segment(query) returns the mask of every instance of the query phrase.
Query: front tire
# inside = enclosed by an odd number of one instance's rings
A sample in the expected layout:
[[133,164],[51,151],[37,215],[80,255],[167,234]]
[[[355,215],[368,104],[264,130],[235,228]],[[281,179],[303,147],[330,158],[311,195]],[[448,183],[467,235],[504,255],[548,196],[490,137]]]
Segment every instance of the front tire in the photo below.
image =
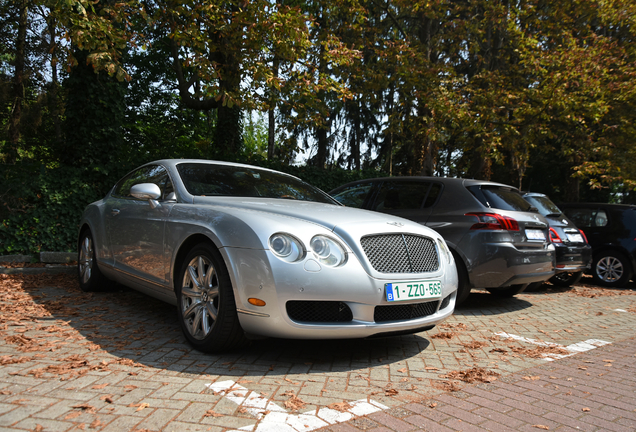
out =
[[186,256],[175,281],[175,290],[177,298],[179,321],[186,339],[198,350],[207,353],[219,352],[231,349],[243,344],[246,340],[238,319],[232,284],[223,260],[218,250],[205,242],[194,247]]
[[524,291],[529,284],[519,284],[517,285],[512,285],[508,287],[504,288],[486,288],[486,290],[497,297],[508,298],[512,297]]
[[86,228],[81,232],[78,243],[78,277],[80,288],[85,292],[96,292],[103,291],[107,288],[108,280],[101,272],[97,264],[95,252],[95,244],[90,229]]
[[632,276],[632,269],[628,258],[622,253],[610,250],[602,252],[594,256],[594,261],[592,267],[592,274],[596,284],[607,287],[614,287],[618,288],[623,287],[628,283]]
[[466,301],[471,291],[469,278],[467,269],[463,261],[459,255],[455,251],[451,251],[452,254],[455,261],[458,275],[458,286],[456,300],[456,305],[460,305]]
[[566,272],[561,273],[557,274],[548,280],[553,284],[557,286],[564,287],[569,287],[579,282],[582,277],[583,272],[576,272],[572,273]]

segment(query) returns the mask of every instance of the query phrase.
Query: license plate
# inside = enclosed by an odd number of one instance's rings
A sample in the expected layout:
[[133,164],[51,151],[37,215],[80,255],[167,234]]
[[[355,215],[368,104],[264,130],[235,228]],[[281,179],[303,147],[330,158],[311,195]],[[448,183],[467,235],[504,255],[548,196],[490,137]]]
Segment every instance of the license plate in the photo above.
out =
[[390,302],[423,299],[429,299],[440,298],[442,293],[442,285],[440,280],[428,280],[426,281],[418,281],[394,283],[389,283],[385,284],[386,299]]
[[534,229],[526,229],[525,231],[527,239],[530,240],[540,240],[542,241],[546,239],[545,234],[542,230]]
[[583,243],[584,241],[584,240],[581,234],[566,234],[569,241],[572,242],[579,243]]

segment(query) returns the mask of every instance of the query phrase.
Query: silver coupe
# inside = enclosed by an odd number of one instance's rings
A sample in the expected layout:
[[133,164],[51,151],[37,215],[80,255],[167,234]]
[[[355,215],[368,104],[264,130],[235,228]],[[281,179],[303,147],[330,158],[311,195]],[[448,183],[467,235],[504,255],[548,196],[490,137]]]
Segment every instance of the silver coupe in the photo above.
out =
[[457,272],[454,260],[441,236],[429,228],[398,217],[342,206],[322,191],[292,176],[276,171],[242,164],[197,160],[160,160],[142,166],[122,178],[103,199],[88,205],[80,222],[78,268],[80,287],[86,291],[97,291],[115,281],[175,305],[185,337],[196,349],[206,352],[217,352],[239,346],[251,337],[314,338],[353,338],[411,333],[429,330],[453,313],[457,288]]

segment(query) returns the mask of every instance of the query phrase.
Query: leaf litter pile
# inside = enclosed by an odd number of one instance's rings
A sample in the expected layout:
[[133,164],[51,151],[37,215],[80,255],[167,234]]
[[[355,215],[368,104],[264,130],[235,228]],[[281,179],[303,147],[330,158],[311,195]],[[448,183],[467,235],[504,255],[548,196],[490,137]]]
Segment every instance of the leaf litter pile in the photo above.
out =
[[[21,353],[35,353],[31,355],[0,355],[0,365],[9,365],[46,360],[46,366],[33,368],[11,373],[39,378],[51,375],[67,380],[84,375],[92,371],[110,371],[110,365],[120,365],[126,368],[140,368],[145,366],[126,358],[96,361],[90,358],[90,354],[105,348],[123,349],[136,340],[150,338],[142,327],[134,329],[131,323],[119,322],[109,316],[109,308],[95,301],[94,294],[82,292],[79,288],[76,276],[67,274],[0,274],[0,339]],[[112,336],[101,331],[100,323],[115,327]],[[115,303],[127,300],[125,295],[114,299]],[[85,354],[77,354],[78,348],[85,348]],[[50,353],[60,353],[56,359]],[[87,313],[87,321],[81,318]],[[64,352],[71,350],[75,353]]]

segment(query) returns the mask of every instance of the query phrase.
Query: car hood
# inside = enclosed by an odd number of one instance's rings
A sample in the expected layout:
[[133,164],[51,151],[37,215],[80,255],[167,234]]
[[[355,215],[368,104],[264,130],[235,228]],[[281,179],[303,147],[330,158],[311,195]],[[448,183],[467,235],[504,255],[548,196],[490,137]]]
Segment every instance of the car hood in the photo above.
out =
[[193,204],[198,205],[210,205],[217,208],[222,207],[228,212],[237,214],[243,212],[256,212],[302,220],[320,225],[331,231],[335,231],[337,226],[348,226],[381,224],[388,226],[397,226],[387,224],[392,223],[397,224],[400,228],[408,225],[411,229],[422,230],[422,226],[414,222],[394,216],[381,213],[335,205],[306,201],[301,201],[281,199],[257,198],[213,197],[194,197]]

